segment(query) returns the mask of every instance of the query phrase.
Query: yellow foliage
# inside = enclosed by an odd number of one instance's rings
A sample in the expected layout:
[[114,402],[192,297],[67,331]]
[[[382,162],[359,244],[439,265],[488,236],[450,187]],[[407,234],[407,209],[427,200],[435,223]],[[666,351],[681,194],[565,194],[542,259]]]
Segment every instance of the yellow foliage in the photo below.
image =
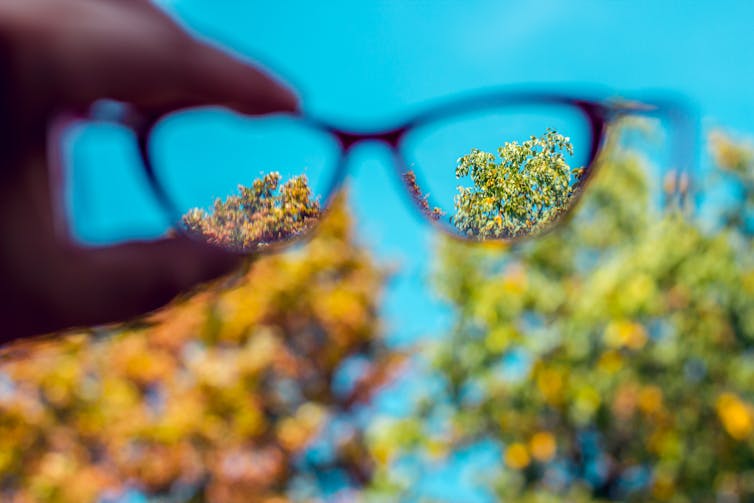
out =
[[552,405],[556,405],[562,402],[565,385],[565,372],[559,369],[553,368],[543,368],[538,372],[537,379],[537,386],[539,391],[547,403]]
[[583,385],[576,390],[575,397],[573,404],[575,414],[577,415],[576,420],[579,422],[584,422],[589,420],[597,410],[601,402],[601,397],[597,390],[593,387],[589,385]]
[[526,447],[523,443],[513,443],[506,448],[504,459],[507,466],[514,469],[520,470],[526,468],[530,463],[530,457]]
[[674,481],[670,476],[660,472],[653,480],[651,491],[653,496],[659,500],[662,501],[670,499],[675,494],[675,485]]
[[553,458],[556,452],[556,447],[557,447],[555,438],[551,432],[542,431],[534,434],[529,442],[529,449],[533,457],[540,462],[546,462]]
[[626,383],[622,383],[617,389],[613,400],[612,409],[615,415],[622,420],[627,420],[632,416],[636,408],[638,399],[638,393],[637,386],[633,383],[630,382]]
[[437,439],[432,439],[426,444],[427,453],[431,459],[438,460],[443,458],[447,455],[448,447],[446,443],[441,441]]
[[741,173],[745,173],[754,161],[754,151],[750,143],[748,144],[735,141],[721,131],[713,131],[709,136],[711,151],[716,165],[726,170]]
[[623,365],[623,359],[620,353],[615,350],[608,350],[601,355],[597,364],[599,370],[608,374],[613,374],[619,371]]
[[726,431],[736,440],[743,440],[749,436],[754,428],[754,423],[752,406],[742,401],[735,395],[731,393],[722,393],[718,398],[716,404],[716,409],[719,417]]
[[606,327],[604,339],[607,345],[614,348],[624,347],[635,350],[641,349],[646,344],[648,337],[646,331],[642,325],[638,323],[627,321],[613,321]]
[[658,412],[662,409],[663,403],[663,393],[659,387],[651,385],[642,387],[639,392],[638,403],[639,408],[646,414],[653,414]]
[[746,294],[750,295],[754,294],[754,271],[751,271],[743,275],[742,280],[742,286]]
[[526,273],[524,268],[520,266],[513,266],[508,269],[502,281],[502,288],[506,293],[514,295],[520,295],[524,293],[526,288],[527,282]]
[[489,332],[485,338],[485,348],[492,353],[500,353],[506,349],[519,336],[511,326],[503,325],[489,331]]
[[382,440],[372,444],[370,449],[372,456],[377,463],[383,466],[388,465],[391,460],[397,446],[396,444],[388,440]]

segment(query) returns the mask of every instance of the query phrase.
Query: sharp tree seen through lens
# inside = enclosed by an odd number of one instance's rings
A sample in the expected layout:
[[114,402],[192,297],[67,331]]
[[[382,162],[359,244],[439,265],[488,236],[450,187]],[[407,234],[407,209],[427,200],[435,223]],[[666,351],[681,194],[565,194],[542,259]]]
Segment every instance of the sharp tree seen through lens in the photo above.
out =
[[568,208],[578,189],[584,173],[583,167],[572,169],[566,159],[566,155],[573,156],[573,147],[569,138],[549,128],[539,137],[532,136],[524,142],[507,142],[498,149],[497,155],[474,148],[471,152],[458,159],[455,173],[458,180],[469,176],[474,186],[468,187],[459,186],[454,202],[455,213],[449,221],[464,235],[478,239],[507,239],[536,234],[551,226]]
[[217,197],[211,212],[196,208],[189,210],[182,218],[182,224],[189,234],[221,247],[238,251],[253,251],[277,242],[289,240],[309,230],[319,221],[321,214],[320,201],[312,195],[312,190],[305,175],[296,176],[281,184],[282,176],[277,172],[272,172],[254,181],[250,187],[239,185],[239,194],[227,197],[224,201]]

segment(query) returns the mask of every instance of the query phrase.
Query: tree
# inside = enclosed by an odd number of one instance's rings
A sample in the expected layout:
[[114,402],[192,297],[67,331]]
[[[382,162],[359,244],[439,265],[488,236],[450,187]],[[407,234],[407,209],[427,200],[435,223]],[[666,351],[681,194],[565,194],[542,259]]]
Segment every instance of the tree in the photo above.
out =
[[458,187],[458,193],[455,198],[455,214],[450,220],[462,233],[478,239],[512,238],[539,232],[550,226],[564,210],[568,208],[577,190],[583,172],[582,168],[572,169],[566,161],[566,154],[573,157],[573,148],[570,139],[548,128],[541,137],[532,136],[520,144],[516,141],[508,142],[498,149],[499,162],[494,154],[476,149],[458,159],[456,177],[460,179],[470,176],[473,187]]
[[[444,387],[418,403],[413,417],[378,422],[370,432],[371,449],[380,464],[370,493],[395,500],[410,497],[415,481],[401,476],[402,459],[419,457],[429,464],[485,439],[499,450],[500,465],[478,475],[497,500],[526,502],[587,501],[750,501],[754,496],[754,267],[751,251],[754,237],[748,228],[754,194],[752,153],[719,135],[713,137],[713,150],[723,173],[715,178],[731,201],[700,220],[685,209],[682,187],[670,178],[667,211],[653,210],[649,169],[638,156],[614,141],[575,217],[566,226],[538,240],[499,252],[444,242],[436,276],[438,289],[456,311],[453,330],[425,352],[436,381]],[[476,166],[492,166],[490,157],[471,152]],[[731,208],[746,211],[731,219]],[[714,217],[718,223],[710,232],[708,222]]]
[[428,201],[429,195],[424,193],[419,186],[414,171],[410,170],[403,174],[403,178],[409,189],[410,194],[420,207],[420,211],[429,218],[435,221],[439,220],[445,214],[438,206],[431,209]]
[[[257,258],[249,263],[247,270],[193,294],[141,322],[6,349],[0,369],[0,500],[16,503],[107,501],[106,494],[137,493],[170,501],[267,503],[310,498],[335,490],[321,480],[339,479],[341,489],[364,484],[372,468],[362,440],[361,425],[352,418],[352,407],[369,401],[371,393],[390,377],[403,358],[381,345],[377,309],[384,274],[371,257],[354,243],[350,220],[341,202],[337,203],[310,243],[295,252]],[[252,187],[253,194],[262,194],[264,212],[290,207],[285,185],[272,210],[269,201],[277,176],[271,175]],[[241,203],[219,205],[225,216],[260,199],[243,195]],[[305,192],[300,179],[288,186]]]
[[306,175],[294,177],[280,185],[282,177],[279,172],[271,172],[260,179],[254,180],[250,187],[239,185],[239,195],[228,196],[224,202],[218,198],[215,202],[211,214],[197,207],[183,215],[182,222],[188,232],[212,243],[228,248],[243,251],[251,251],[269,244],[290,239],[311,229],[321,218],[320,202],[313,196]]

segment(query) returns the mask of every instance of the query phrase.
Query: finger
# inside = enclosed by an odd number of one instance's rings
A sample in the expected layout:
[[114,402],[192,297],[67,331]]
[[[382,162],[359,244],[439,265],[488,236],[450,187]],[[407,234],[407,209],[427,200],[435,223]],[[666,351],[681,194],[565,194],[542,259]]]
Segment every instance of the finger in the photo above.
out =
[[277,112],[296,112],[299,108],[298,98],[294,92],[277,79],[264,71],[212,46],[197,42],[196,48],[188,59],[186,71],[188,89],[201,104],[221,104],[245,114],[263,114]]
[[73,250],[60,260],[58,270],[47,274],[47,284],[42,294],[37,288],[37,294],[43,296],[38,305],[28,304],[28,313],[15,312],[19,321],[16,337],[80,326],[91,326],[126,320],[147,313],[165,305],[180,293],[228,273],[240,265],[242,258],[205,244],[180,237],[151,242],[137,242],[96,250]]
[[182,237],[150,242],[131,243],[103,249],[83,252],[81,259],[85,270],[78,273],[89,279],[84,296],[89,298],[86,302],[78,301],[71,307],[70,312],[79,312],[83,323],[95,324],[127,319],[153,310],[164,305],[180,293],[230,272],[240,264],[241,258],[217,248]]

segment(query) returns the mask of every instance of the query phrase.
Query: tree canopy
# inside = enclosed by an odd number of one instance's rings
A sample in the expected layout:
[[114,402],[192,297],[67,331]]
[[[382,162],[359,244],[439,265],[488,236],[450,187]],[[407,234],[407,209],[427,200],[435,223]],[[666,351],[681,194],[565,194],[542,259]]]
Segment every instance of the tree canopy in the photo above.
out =
[[569,207],[578,188],[584,168],[571,168],[565,156],[573,156],[574,152],[570,139],[552,129],[547,129],[541,137],[532,136],[520,144],[516,141],[506,142],[497,151],[497,159],[494,154],[476,149],[458,159],[455,175],[459,180],[469,176],[473,185],[469,187],[459,186],[454,202],[455,213],[450,220],[461,233],[477,239],[512,238],[534,234],[549,227],[563,211]]
[[199,208],[190,209],[182,218],[182,223],[188,232],[211,243],[230,249],[242,251],[252,251],[269,244],[290,239],[311,229],[321,218],[320,201],[312,195],[312,190],[305,175],[293,177],[281,185],[282,175],[277,172],[271,172],[258,179],[254,180],[250,186],[238,185],[239,194],[228,196],[224,201],[219,198],[215,201],[211,213]]

